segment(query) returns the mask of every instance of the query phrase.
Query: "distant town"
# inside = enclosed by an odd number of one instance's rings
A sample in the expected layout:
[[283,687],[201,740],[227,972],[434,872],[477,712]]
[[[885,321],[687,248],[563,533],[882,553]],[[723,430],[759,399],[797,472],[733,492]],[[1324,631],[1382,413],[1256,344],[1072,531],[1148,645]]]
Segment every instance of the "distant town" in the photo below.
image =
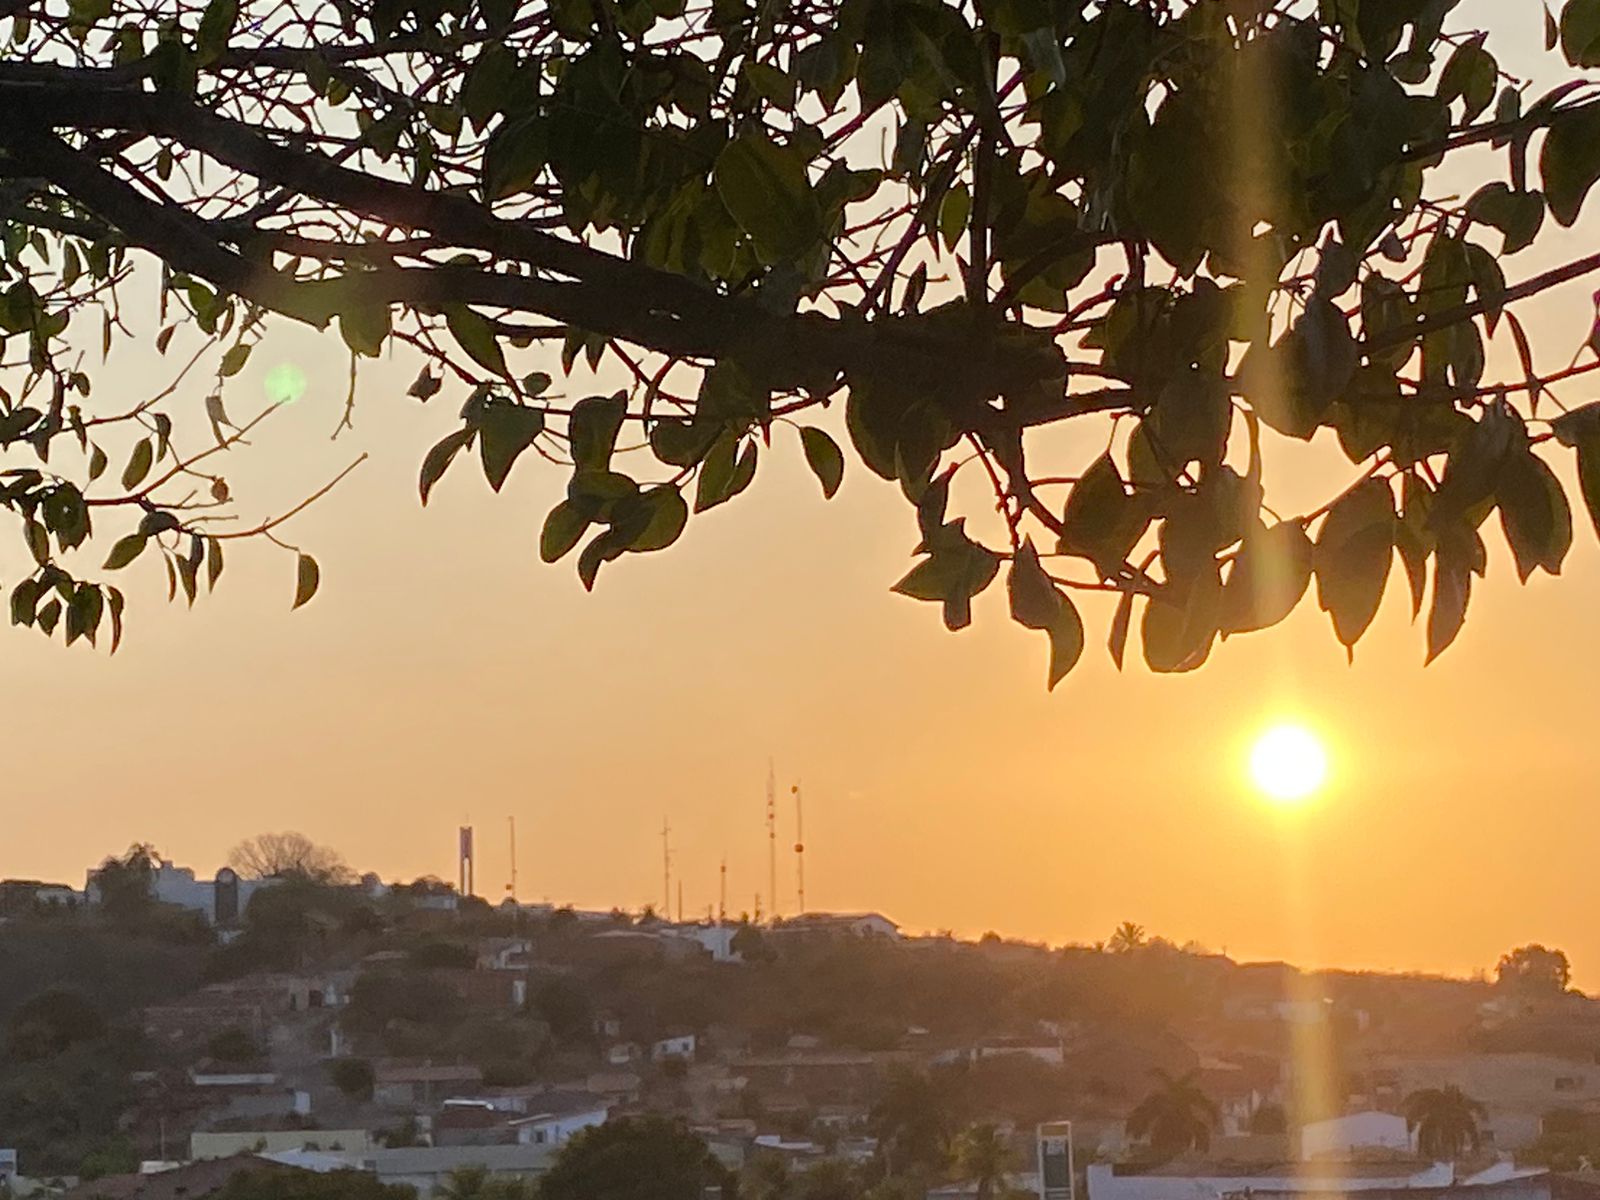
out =
[[[1571,987],[1569,962],[1557,948],[1516,946],[1475,980],[1336,971],[1306,972],[1283,962],[1239,962],[1123,924],[1098,945],[1054,948],[1004,939],[908,935],[880,912],[669,918],[665,911],[595,911],[474,896],[467,842],[458,880],[381,881],[295,833],[251,837],[220,868],[200,873],[142,845],[104,859],[83,884],[0,880],[0,1193],[19,1198],[361,1197],[528,1200],[620,1195],[868,1200],[1188,1200],[1192,1198],[1447,1194],[1494,1200],[1600,1195],[1600,1005]],[[619,1192],[603,1182],[617,1171],[660,1186]]]

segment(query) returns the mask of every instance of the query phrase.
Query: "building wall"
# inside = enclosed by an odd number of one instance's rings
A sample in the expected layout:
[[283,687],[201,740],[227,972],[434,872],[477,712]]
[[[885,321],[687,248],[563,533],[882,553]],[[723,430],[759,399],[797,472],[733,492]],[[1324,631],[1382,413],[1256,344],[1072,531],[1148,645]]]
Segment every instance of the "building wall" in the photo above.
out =
[[1301,1156],[1308,1159],[1338,1157],[1347,1157],[1355,1150],[1379,1148],[1404,1152],[1411,1149],[1412,1138],[1404,1118],[1394,1114],[1379,1112],[1367,1112],[1306,1124],[1300,1131]]
[[247,1153],[272,1153],[300,1150],[328,1151],[337,1150],[351,1154],[367,1154],[371,1149],[370,1133],[363,1129],[339,1130],[252,1131],[230,1132],[196,1132],[190,1136],[190,1158],[194,1160],[224,1158]]
[[517,1143],[523,1145],[562,1145],[571,1137],[582,1130],[604,1124],[608,1117],[608,1110],[602,1107],[587,1111],[542,1119],[533,1119],[517,1125]]
[[[1113,1164],[1096,1163],[1087,1168],[1088,1200],[1212,1200],[1220,1196],[1289,1192],[1320,1192],[1311,1178],[1297,1175],[1290,1166],[1280,1175],[1261,1174],[1241,1177],[1139,1173],[1119,1174]],[[1333,1182],[1326,1190],[1329,1197],[1381,1190],[1397,1190],[1424,1187],[1449,1187],[1455,1175],[1450,1165],[1442,1164],[1412,1172],[1399,1171],[1393,1176],[1358,1176]]]

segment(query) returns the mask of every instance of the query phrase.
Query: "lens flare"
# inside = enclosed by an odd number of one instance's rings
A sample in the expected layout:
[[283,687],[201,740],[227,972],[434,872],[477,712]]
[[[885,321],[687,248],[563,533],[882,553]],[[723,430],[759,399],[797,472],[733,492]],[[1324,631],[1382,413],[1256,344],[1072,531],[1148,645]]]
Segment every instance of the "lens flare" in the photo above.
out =
[[308,382],[303,371],[292,363],[282,363],[273,367],[267,372],[263,384],[265,395],[269,402],[276,405],[294,403],[304,396]]
[[1268,730],[1256,742],[1250,755],[1250,773],[1257,787],[1268,797],[1281,802],[1292,802],[1305,799],[1318,790],[1326,780],[1328,766],[1326,751],[1317,736],[1300,725],[1283,724]]

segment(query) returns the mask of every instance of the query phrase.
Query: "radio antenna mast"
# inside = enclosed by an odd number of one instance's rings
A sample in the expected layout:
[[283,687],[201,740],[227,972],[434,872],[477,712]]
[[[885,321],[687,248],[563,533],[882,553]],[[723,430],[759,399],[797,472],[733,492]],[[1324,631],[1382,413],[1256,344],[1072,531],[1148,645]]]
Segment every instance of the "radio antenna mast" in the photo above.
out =
[[805,848],[803,833],[803,800],[800,786],[797,782],[791,789],[795,800],[796,824],[796,839],[794,850],[796,857],[798,902],[801,915],[806,912],[804,857]]
[[663,898],[662,919],[671,920],[671,866],[670,843],[670,828],[666,817],[664,816],[661,832],[663,860]]
[[766,816],[769,845],[769,888],[768,895],[771,919],[775,920],[778,914],[776,844],[777,829],[776,820],[775,775],[773,761],[769,757],[769,768],[766,789]]
[[509,830],[510,880],[507,886],[507,891],[514,904],[517,900],[518,890],[518,880],[516,854],[516,833],[515,816],[508,816]]

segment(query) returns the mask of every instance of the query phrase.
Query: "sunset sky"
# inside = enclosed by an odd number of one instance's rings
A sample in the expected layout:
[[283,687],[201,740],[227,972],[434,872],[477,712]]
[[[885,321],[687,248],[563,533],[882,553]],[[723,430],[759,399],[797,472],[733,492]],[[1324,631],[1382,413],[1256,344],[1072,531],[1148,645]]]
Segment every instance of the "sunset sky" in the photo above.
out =
[[[1596,703],[1600,545],[1583,514],[1564,578],[1519,587],[1494,521],[1490,567],[1459,643],[1427,671],[1398,570],[1379,620],[1350,665],[1312,599],[1280,630],[1230,642],[1195,676],[1116,675],[1103,649],[1109,608],[1085,606],[1091,644],[1082,666],[1053,696],[1044,691],[1044,640],[1009,623],[1001,586],[982,597],[973,629],[950,636],[932,607],[891,595],[917,536],[899,492],[851,461],[840,496],[825,504],[789,429],[779,432],[748,494],[692,523],[672,551],[611,564],[586,596],[570,563],[539,564],[537,534],[566,477],[529,457],[496,498],[473,463],[459,461],[423,511],[415,482],[425,449],[455,426],[460,397],[449,389],[425,409],[402,395],[418,364],[404,354],[365,369],[354,430],[333,442],[348,364],[338,339],[279,324],[229,395],[235,417],[250,412],[274,363],[301,365],[311,389],[225,467],[248,516],[282,510],[367,449],[373,457],[283,534],[322,562],[322,593],[292,615],[293,557],[267,544],[232,544],[219,592],[190,610],[165,604],[163,572],[150,555],[128,570],[128,637],[116,658],[12,630],[5,639],[10,719],[0,874],[81,882],[86,867],[138,840],[209,874],[247,834],[296,828],[386,877],[452,876],[456,825],[471,821],[480,835],[479,891],[497,899],[507,879],[506,816],[517,816],[522,897],[600,907],[660,904],[662,816],[669,818],[688,912],[716,903],[719,861],[726,854],[734,913],[768,889],[763,790],[770,755],[783,793],[780,846],[794,840],[789,784],[804,784],[809,905],[881,911],[912,929],[1092,943],[1123,919],[1242,958],[1459,973],[1489,968],[1508,947],[1536,939],[1568,950],[1580,983],[1600,988]],[[1303,720],[1329,742],[1331,784],[1304,809],[1271,809],[1247,785],[1250,739],[1283,718]],[[1349,472],[1335,450],[1272,445],[1268,498],[1285,511],[1324,499]],[[1547,370],[1565,366],[1592,316],[1590,279],[1548,295],[1528,315]],[[1539,72],[1540,6],[1471,0],[1454,25],[1482,18],[1509,69]],[[1600,199],[1582,222],[1507,264],[1512,281],[1595,246]],[[153,352],[129,354],[97,387],[126,379],[131,402],[160,381]],[[782,854],[779,912],[795,912],[793,855]],[[0,577],[14,580],[22,546],[7,542]]]

